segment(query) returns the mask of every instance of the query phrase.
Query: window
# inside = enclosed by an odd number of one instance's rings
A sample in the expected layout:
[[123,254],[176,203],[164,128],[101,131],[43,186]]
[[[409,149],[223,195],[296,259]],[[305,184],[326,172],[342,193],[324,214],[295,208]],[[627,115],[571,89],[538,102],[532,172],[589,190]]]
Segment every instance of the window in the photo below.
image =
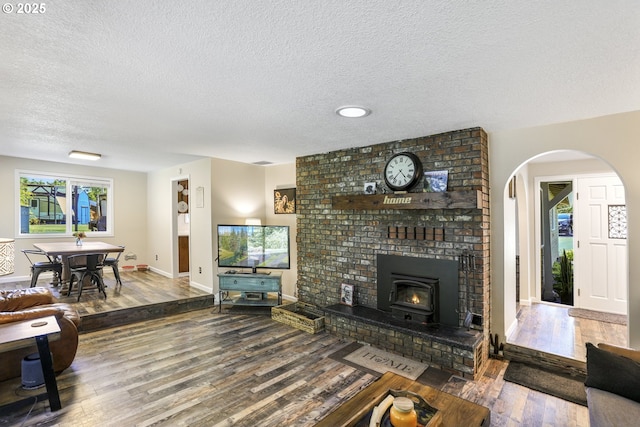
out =
[[609,235],[609,239],[627,239],[627,222],[626,205],[608,205]]
[[19,230],[18,235],[22,236],[39,235],[71,235],[76,232],[82,231],[88,234],[113,234],[112,202],[113,198],[113,184],[111,179],[51,175],[34,172],[18,171],[19,189]]

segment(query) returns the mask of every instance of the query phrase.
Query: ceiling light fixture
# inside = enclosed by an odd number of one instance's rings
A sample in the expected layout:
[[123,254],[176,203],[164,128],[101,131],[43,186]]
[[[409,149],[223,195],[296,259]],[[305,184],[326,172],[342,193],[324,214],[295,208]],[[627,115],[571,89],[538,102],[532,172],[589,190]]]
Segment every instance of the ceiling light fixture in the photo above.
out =
[[357,106],[344,106],[337,109],[336,112],[339,116],[349,118],[359,118],[367,116],[371,114],[371,110],[363,107]]
[[101,154],[72,150],[73,151],[69,152],[69,157],[71,158],[96,161],[95,160],[101,159]]

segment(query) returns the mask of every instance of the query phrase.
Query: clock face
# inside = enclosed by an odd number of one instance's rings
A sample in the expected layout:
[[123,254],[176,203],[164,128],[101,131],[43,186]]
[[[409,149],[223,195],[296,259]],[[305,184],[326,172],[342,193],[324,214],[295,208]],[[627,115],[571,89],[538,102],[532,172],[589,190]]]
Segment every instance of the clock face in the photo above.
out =
[[405,190],[413,186],[419,181],[422,174],[422,165],[417,156],[412,153],[400,153],[393,156],[387,163],[384,170],[384,176],[385,182],[390,189],[395,190]]

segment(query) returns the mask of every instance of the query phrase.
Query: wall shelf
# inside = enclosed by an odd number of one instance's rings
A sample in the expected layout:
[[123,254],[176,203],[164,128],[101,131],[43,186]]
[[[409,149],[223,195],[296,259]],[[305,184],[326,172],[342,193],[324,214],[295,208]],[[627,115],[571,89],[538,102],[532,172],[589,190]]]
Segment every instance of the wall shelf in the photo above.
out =
[[482,209],[482,194],[480,190],[467,190],[465,191],[439,192],[379,194],[373,195],[354,195],[334,196],[332,200],[332,208],[337,209],[372,210],[395,209],[413,210],[420,209]]

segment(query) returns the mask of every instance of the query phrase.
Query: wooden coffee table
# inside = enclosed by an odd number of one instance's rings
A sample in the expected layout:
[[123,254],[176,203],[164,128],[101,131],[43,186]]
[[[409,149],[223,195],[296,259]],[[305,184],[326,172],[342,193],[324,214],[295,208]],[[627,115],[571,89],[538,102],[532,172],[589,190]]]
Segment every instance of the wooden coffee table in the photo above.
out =
[[438,410],[438,414],[429,424],[440,421],[436,426],[447,426],[490,427],[490,409],[441,391],[387,371],[380,379],[368,386],[351,399],[339,407],[318,423],[316,427],[348,427],[354,425],[388,395],[390,390],[407,390],[422,396],[429,404]]

